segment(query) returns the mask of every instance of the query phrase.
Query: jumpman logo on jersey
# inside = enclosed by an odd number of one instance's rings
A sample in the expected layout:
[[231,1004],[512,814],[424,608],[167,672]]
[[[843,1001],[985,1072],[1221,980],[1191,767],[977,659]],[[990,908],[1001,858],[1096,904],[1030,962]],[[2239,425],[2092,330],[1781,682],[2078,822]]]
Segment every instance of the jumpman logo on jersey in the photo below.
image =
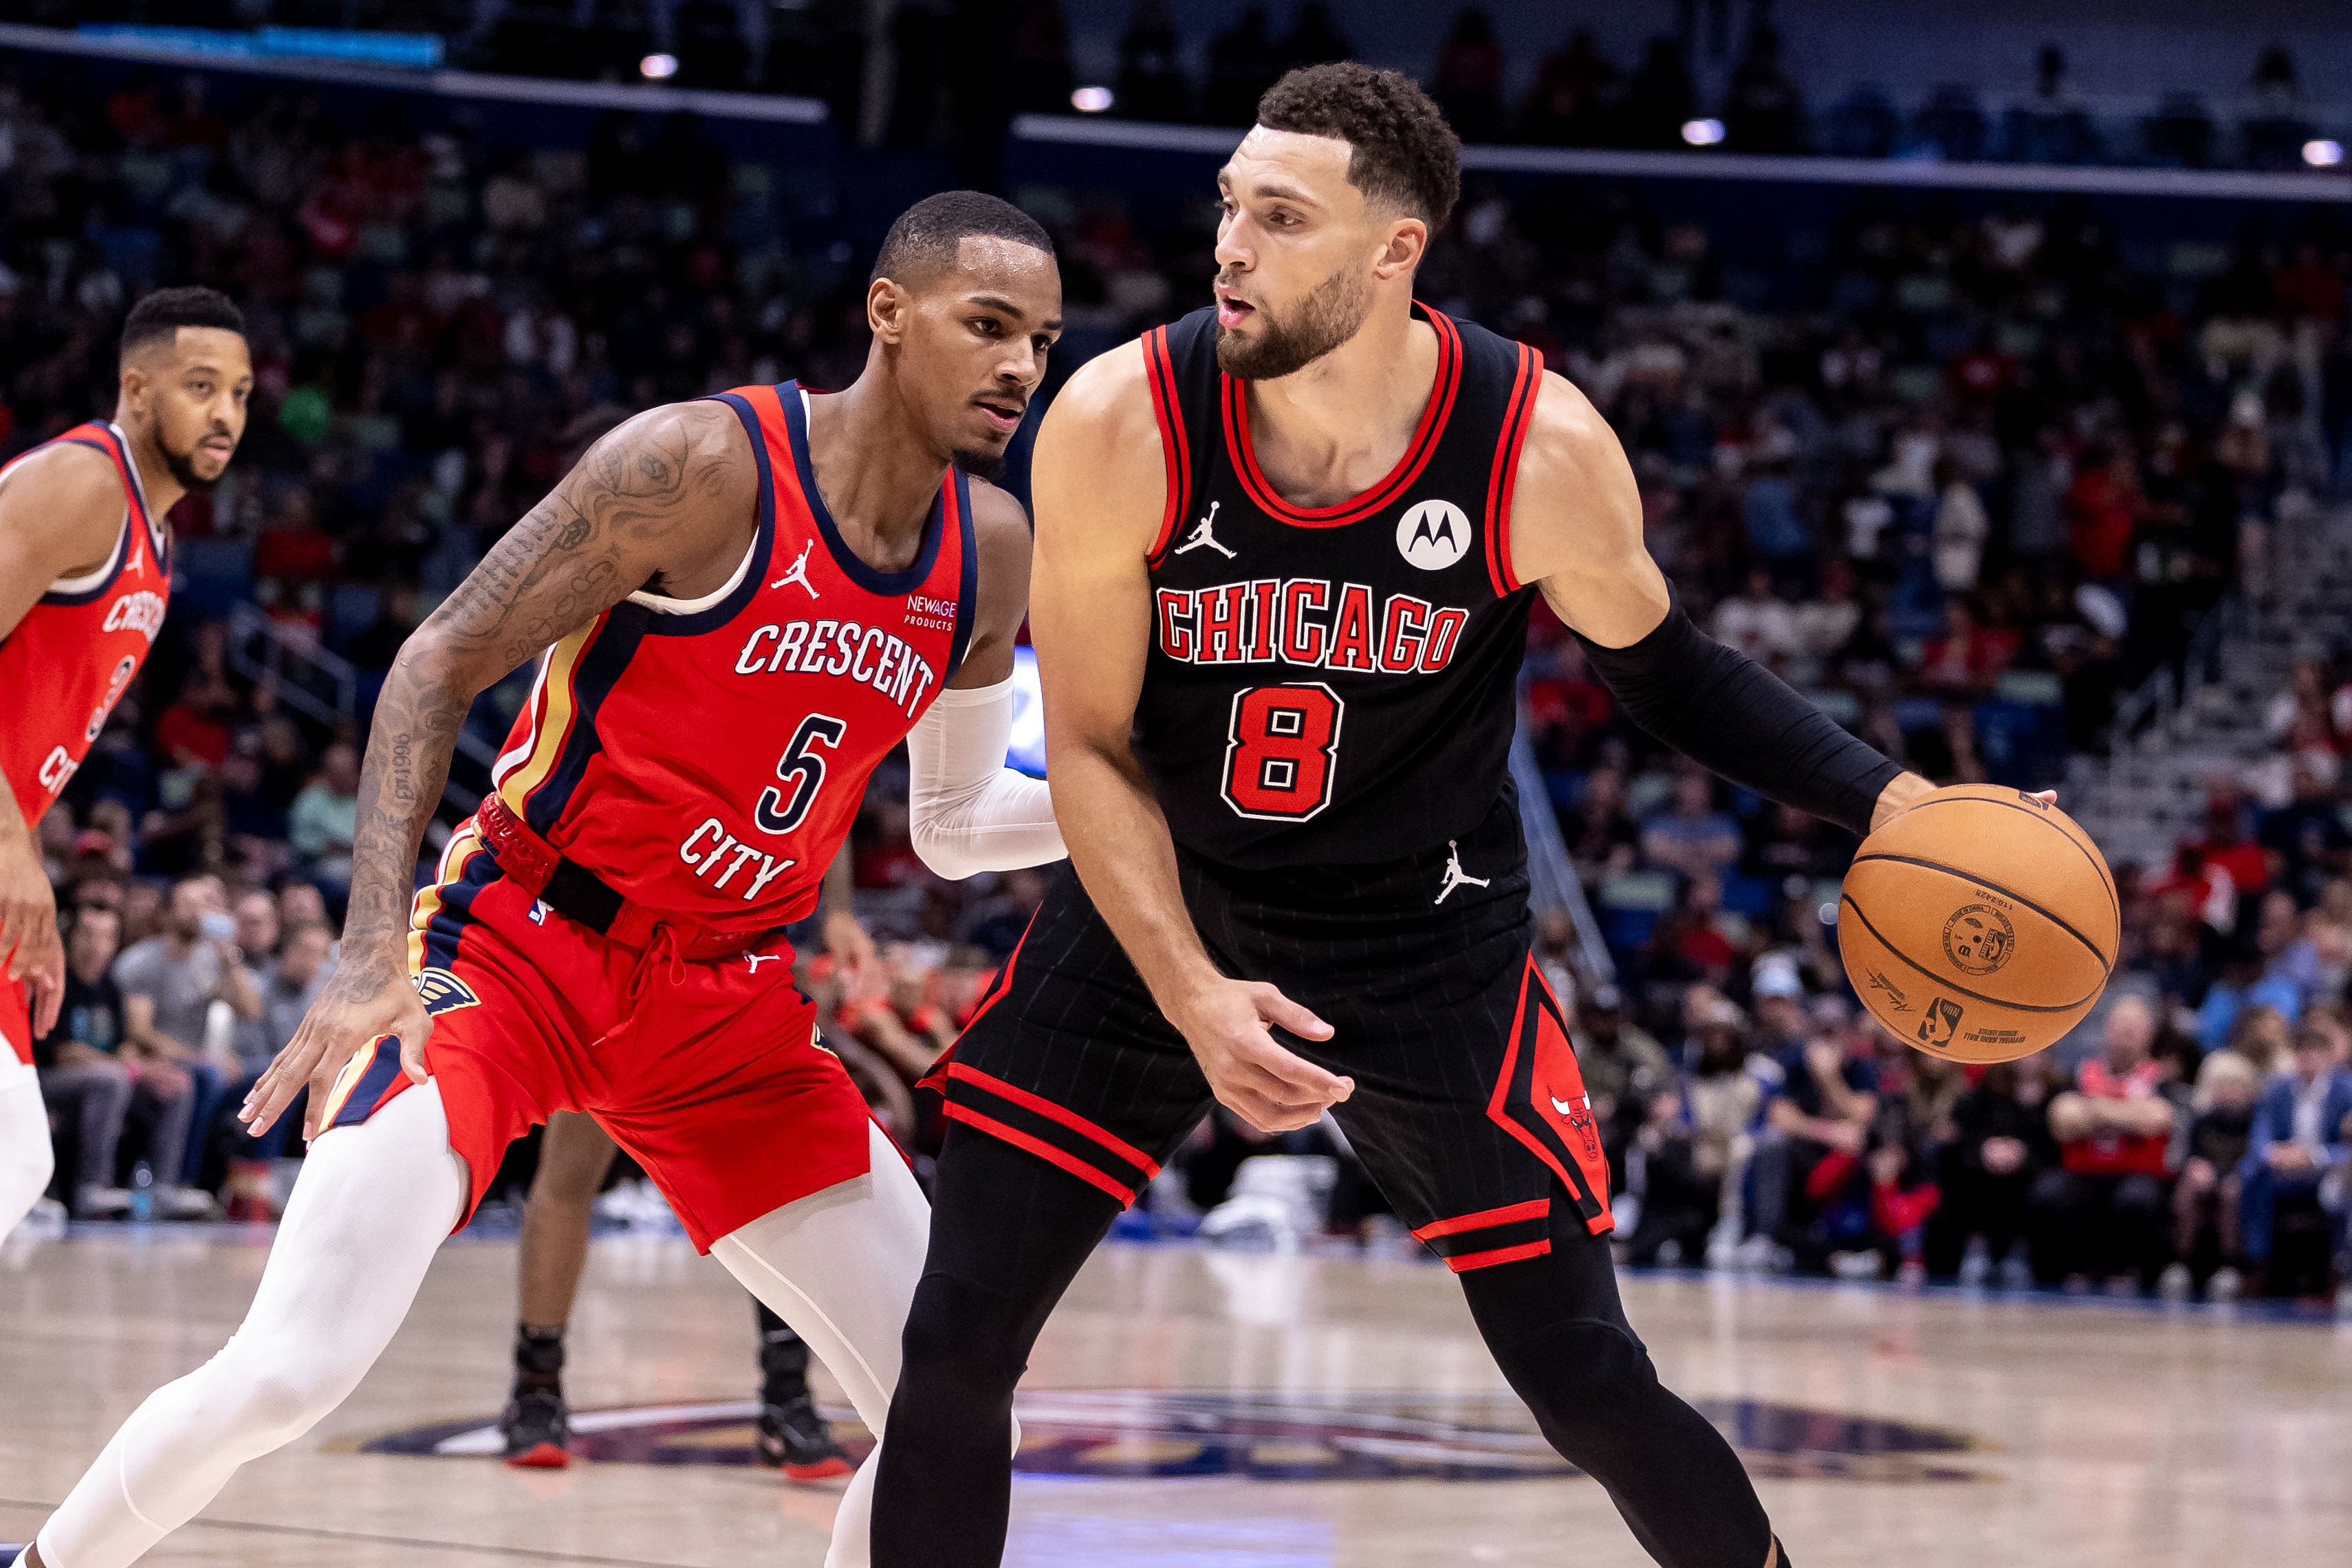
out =
[[806,544],[791,568],[783,576],[768,584],[772,589],[796,583],[806,590],[813,601],[822,596],[807,578],[807,563],[814,543],[812,540]]
[[1220,542],[1213,536],[1214,519],[1221,502],[1213,501],[1208,514],[1201,520],[1184,543],[1177,547],[1172,553],[1180,555],[1198,548],[1206,547],[1214,550],[1229,560],[1235,558],[1236,552]]
[[1490,885],[1491,879],[1484,879],[1468,876],[1463,869],[1456,841],[1449,839],[1449,860],[1444,871],[1443,886],[1433,903],[1442,903],[1451,892],[1463,886],[1485,888]]
[[764,962],[782,961],[788,955],[780,953],[758,954],[747,951],[741,956],[749,965],[755,978],[759,964]]

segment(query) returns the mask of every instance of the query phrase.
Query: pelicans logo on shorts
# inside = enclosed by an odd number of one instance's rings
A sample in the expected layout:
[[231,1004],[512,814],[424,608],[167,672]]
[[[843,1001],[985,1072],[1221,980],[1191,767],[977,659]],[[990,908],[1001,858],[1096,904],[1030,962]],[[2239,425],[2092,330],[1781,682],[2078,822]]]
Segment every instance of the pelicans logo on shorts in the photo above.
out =
[[461,1008],[479,1005],[481,998],[464,981],[446,969],[428,966],[415,976],[414,983],[428,1014],[434,1016]]

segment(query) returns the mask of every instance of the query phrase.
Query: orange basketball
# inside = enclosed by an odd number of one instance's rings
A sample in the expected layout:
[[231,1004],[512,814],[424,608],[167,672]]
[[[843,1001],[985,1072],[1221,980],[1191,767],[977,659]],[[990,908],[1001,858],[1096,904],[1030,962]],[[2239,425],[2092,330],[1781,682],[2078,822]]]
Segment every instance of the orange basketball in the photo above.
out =
[[2069,816],[2020,791],[1988,785],[1960,785],[1927,795],[1866,837],[1843,881],[1836,929],[1848,979],[1873,1016],[1899,1038],[1930,1054],[1970,1063],[2015,1059],[2053,1045],[2092,1008],[2105,987],[2119,947],[2119,907],[2111,874],[2099,849]]

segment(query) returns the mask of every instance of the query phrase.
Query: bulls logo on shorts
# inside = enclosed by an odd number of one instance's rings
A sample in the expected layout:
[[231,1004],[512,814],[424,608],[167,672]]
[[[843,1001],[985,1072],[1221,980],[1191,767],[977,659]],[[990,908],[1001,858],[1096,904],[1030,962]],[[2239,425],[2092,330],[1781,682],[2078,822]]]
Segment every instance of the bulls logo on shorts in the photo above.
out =
[[1571,1194],[1590,1232],[1599,1235],[1614,1228],[1610,1210],[1608,1166],[1562,1010],[1530,955],[1525,969],[1512,1037],[1488,1107],[1489,1116],[1551,1168]]

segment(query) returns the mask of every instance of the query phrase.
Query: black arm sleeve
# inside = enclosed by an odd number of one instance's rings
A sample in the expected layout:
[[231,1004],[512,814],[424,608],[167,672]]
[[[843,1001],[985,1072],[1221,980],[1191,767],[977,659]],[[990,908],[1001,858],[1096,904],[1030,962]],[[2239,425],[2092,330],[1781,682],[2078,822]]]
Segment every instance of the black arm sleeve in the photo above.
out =
[[1638,642],[1624,648],[1604,648],[1578,634],[1588,661],[1640,727],[1719,775],[1786,805],[1867,835],[1878,795],[1902,768],[1852,735],[1758,663],[1703,634],[1687,616],[1676,595],[1663,623]]

